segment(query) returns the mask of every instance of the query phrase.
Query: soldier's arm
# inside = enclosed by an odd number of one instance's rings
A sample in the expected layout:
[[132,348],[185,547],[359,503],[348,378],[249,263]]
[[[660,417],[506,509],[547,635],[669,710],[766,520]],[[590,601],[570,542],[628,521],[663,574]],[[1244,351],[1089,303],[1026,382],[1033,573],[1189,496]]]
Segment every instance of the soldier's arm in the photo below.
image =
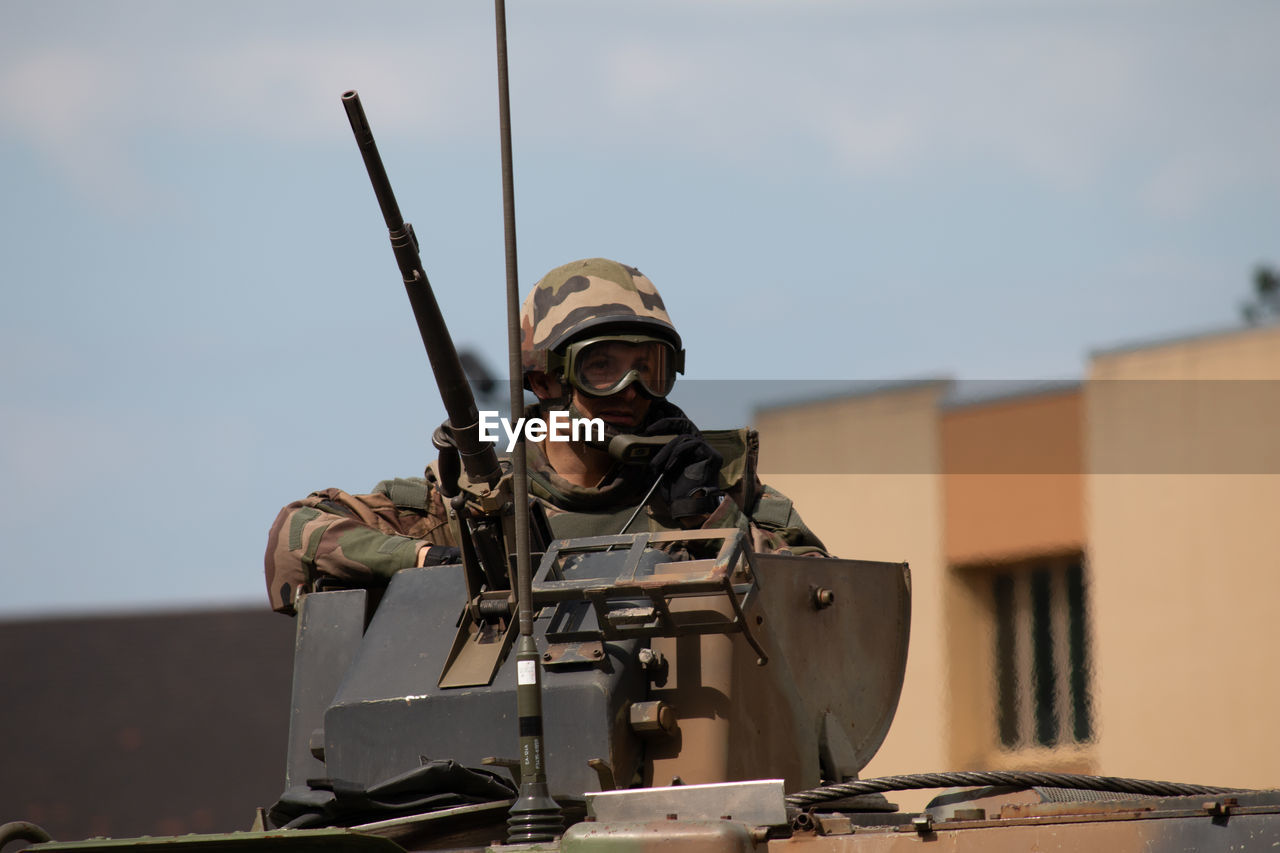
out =
[[789,498],[775,489],[762,483],[756,473],[759,453],[759,435],[752,429],[708,431],[703,435],[724,457],[724,465],[720,476],[726,498],[701,527],[737,527],[750,535],[754,550],[759,553],[774,553],[785,552],[803,556],[830,556],[822,542],[805,524]]
[[371,494],[355,496],[334,488],[318,492],[284,507],[271,527],[265,559],[266,580],[272,609],[291,614],[299,595],[313,590],[324,577],[359,587],[387,582],[396,571],[417,565],[431,565],[449,561],[454,554],[445,512],[440,496],[421,479],[382,481]]
[[804,523],[788,497],[769,486],[760,486],[750,514],[743,511],[732,496],[728,496],[701,526],[705,528],[738,527],[750,536],[753,550],[759,553],[788,553],[800,556],[830,557],[822,542]]
[[788,497],[770,486],[764,485],[751,514],[755,547],[758,552],[772,553],[786,551],[799,556],[830,556],[821,540],[807,526]]

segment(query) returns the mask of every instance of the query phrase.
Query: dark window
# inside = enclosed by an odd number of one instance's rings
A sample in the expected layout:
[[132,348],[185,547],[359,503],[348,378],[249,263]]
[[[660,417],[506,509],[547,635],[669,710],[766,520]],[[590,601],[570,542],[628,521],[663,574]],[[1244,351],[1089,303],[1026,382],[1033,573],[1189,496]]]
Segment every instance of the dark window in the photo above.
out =
[[1006,749],[1088,742],[1092,737],[1086,586],[1081,555],[1012,564],[992,577],[992,591],[995,621],[995,680],[998,738]]
[[1072,719],[1072,733],[1074,741],[1083,742],[1093,739],[1090,698],[1087,617],[1083,561],[1077,557],[1069,565],[1066,572],[1068,615],[1068,634],[1070,670],[1070,687]]
[[1015,589],[1014,578],[1003,573],[994,578],[994,592],[996,611],[996,665],[999,736],[1003,747],[1012,748],[1019,745],[1018,706],[1017,632],[1014,593]]

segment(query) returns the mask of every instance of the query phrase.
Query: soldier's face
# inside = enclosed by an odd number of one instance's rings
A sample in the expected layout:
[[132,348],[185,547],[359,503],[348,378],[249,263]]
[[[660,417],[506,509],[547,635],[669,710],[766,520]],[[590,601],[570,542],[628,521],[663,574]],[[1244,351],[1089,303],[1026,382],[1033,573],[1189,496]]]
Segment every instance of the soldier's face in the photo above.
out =
[[[624,431],[635,428],[642,423],[652,401],[637,389],[636,383],[632,383],[616,394],[602,397],[589,395],[569,386],[573,392],[571,400],[573,407],[584,416],[590,418],[598,417],[606,423]],[[529,374],[531,388],[540,399],[545,400],[559,398],[564,392],[566,384],[542,372],[533,372]]]
[[585,394],[575,388],[573,398],[574,407],[587,418],[599,418],[607,424],[623,431],[633,429],[642,423],[651,403],[650,399],[638,391],[636,384],[632,383],[618,393],[605,397],[598,397]]

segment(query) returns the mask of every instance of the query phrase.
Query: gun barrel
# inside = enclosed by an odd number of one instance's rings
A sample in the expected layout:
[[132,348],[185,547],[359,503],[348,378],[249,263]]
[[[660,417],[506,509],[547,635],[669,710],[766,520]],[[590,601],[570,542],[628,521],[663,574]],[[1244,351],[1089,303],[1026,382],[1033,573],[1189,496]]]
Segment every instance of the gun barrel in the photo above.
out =
[[449,421],[449,430],[457,447],[465,473],[474,482],[497,483],[501,473],[494,445],[480,440],[478,426],[479,416],[474,397],[461,365],[457,352],[421,262],[417,240],[411,225],[403,220],[357,92],[352,90],[342,94],[342,100],[389,232],[390,239],[421,337],[433,370]]
[[388,230],[402,230],[405,224],[392,190],[359,96],[357,91],[349,90],[341,96],[343,105],[348,117],[363,158]]

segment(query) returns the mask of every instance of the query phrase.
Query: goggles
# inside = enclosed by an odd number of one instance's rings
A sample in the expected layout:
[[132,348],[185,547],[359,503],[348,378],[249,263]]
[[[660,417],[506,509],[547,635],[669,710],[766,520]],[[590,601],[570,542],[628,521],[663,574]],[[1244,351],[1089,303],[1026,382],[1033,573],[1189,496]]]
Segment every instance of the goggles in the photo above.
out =
[[618,393],[637,381],[648,396],[659,398],[667,396],[672,389],[677,373],[684,373],[684,353],[665,340],[643,335],[613,335],[588,339],[570,344],[562,355],[553,352],[548,354],[548,367],[553,372],[560,372],[572,386],[590,396],[605,397]]

